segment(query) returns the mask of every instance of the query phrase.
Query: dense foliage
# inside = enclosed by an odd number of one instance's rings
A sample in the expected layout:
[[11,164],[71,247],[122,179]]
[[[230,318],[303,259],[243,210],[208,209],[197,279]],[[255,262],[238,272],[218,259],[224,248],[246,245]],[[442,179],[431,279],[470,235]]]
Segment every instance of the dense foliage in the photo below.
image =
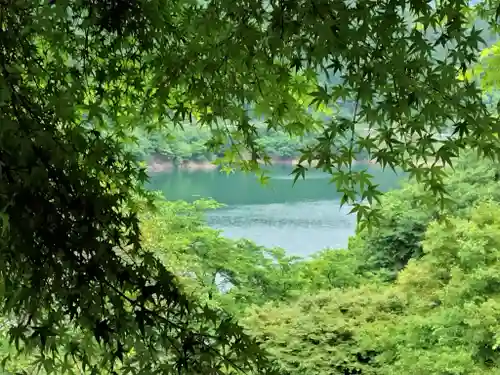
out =
[[393,284],[385,285],[371,282],[356,288],[335,289],[302,298],[295,302],[259,308],[250,313],[247,324],[277,360],[285,373],[294,374],[441,374],[497,374],[500,357],[498,351],[499,307],[498,284],[499,214],[500,205],[491,203],[484,203],[472,209],[462,218],[450,218],[449,223],[433,223],[428,227],[423,245],[423,256],[417,261],[411,261]]
[[[445,167],[466,147],[497,161],[500,149],[497,115],[467,68],[492,67],[498,59],[477,60],[484,45],[481,32],[471,26],[468,4],[463,0],[431,3],[416,1],[256,1],[250,0],[106,1],[58,0],[49,2],[8,0],[0,3],[0,283],[2,326],[17,352],[47,373],[199,374],[270,373],[280,370],[317,373],[324,364],[305,360],[326,355],[311,348],[300,353],[305,362],[297,364],[298,354],[280,356],[297,343],[293,329],[279,338],[270,358],[264,353],[275,331],[250,319],[250,334],[234,321],[249,304],[277,303],[322,289],[334,289],[304,302],[311,310],[321,303],[363,303],[365,313],[354,312],[345,319],[362,327],[348,334],[339,333],[345,355],[335,371],[354,371],[355,366],[387,373],[429,371],[454,373],[495,372],[495,254],[496,206],[492,203],[470,211],[470,202],[463,202],[463,216],[455,213],[450,199],[445,199]],[[246,242],[230,242],[201,224],[196,207],[158,202],[142,188],[146,175],[131,147],[139,134],[171,126],[178,130],[188,120],[210,138],[192,149],[171,150],[165,144],[162,152],[183,157],[221,155],[221,165],[255,171],[282,142],[270,147],[260,135],[255,118],[278,140],[284,133],[296,139],[306,138],[295,174],[304,176],[308,162],[332,174],[332,180],[365,225],[383,218],[381,206],[369,207],[381,194],[366,173],[349,169],[356,155],[367,155],[385,166],[402,168],[420,181],[425,192],[413,195],[418,203],[447,202],[453,216],[450,229],[443,223],[428,225],[438,212],[420,212],[416,222],[401,214],[402,229],[393,230],[391,222],[367,239],[358,237],[349,251],[327,252],[308,262],[295,262],[279,250],[264,250]],[[480,16],[495,23],[498,13],[495,1],[479,3]],[[365,263],[357,246],[373,243],[376,263]],[[403,249],[384,247],[394,232],[400,231]],[[387,271],[398,271],[414,258],[400,274],[397,283],[386,288]],[[354,103],[351,113],[328,113],[339,103]],[[431,292],[440,297],[440,310],[427,310]],[[429,333],[443,323],[444,316],[451,322],[444,325],[442,339]],[[295,321],[303,330],[320,328],[317,322]],[[233,254],[233,263],[220,261],[222,252]],[[220,279],[231,287],[222,294],[217,287]],[[337,78],[318,82],[318,72]],[[488,318],[490,324],[482,329],[476,321]],[[458,354],[448,361],[437,360],[453,352]],[[422,247],[418,243],[424,231],[428,236]],[[374,333],[384,327],[390,334]],[[374,294],[373,301],[359,299]]]
[[383,197],[381,206],[382,218],[380,224],[372,234],[363,234],[366,240],[363,250],[366,260],[365,264],[373,266],[377,269],[383,268],[392,273],[397,272],[405,266],[410,259],[417,258],[423,255],[421,243],[428,225],[431,221],[451,215],[460,217],[466,214],[479,201],[487,197],[492,201],[500,203],[500,193],[498,189],[500,170],[497,163],[478,159],[473,153],[466,153],[460,160],[455,163],[453,173],[449,174],[445,179],[448,195],[449,203],[444,211],[428,203],[432,201],[429,193],[419,184],[408,184],[402,188],[388,193]]
[[[166,202],[156,196],[156,210],[143,208],[140,219],[143,249],[154,254],[176,278],[184,294],[205,304],[208,309],[224,308],[239,319],[285,374],[400,374],[441,374],[447,369],[454,374],[496,373],[498,359],[496,335],[497,313],[497,257],[500,205],[498,193],[500,186],[494,164],[468,154],[455,163],[455,171],[450,171],[446,185],[455,201],[445,221],[436,221],[436,208],[424,205],[408,208],[414,194],[427,194],[420,184],[413,183],[385,195],[382,204],[387,216],[373,233],[361,232],[350,241],[349,249],[326,249],[308,259],[290,258],[280,249],[266,249],[246,240],[229,240],[205,224],[204,213],[219,206],[215,201],[203,200],[193,202]],[[6,368],[29,370],[34,354],[15,357],[16,349],[4,342],[0,352],[11,355]],[[99,354],[99,348],[87,340],[85,350]],[[71,365],[78,372],[82,362],[78,360]],[[125,369],[118,366],[118,374],[127,373]]]
[[[214,206],[208,202],[199,202],[192,206],[185,203],[169,203],[170,213],[166,222],[181,223],[183,230],[162,230],[153,225],[159,233],[176,233],[177,239],[188,238],[178,235],[195,236],[185,243],[190,248],[181,254],[189,260],[178,268],[186,275],[199,267],[205,272],[215,269],[214,263],[224,259],[219,267],[221,274],[231,267],[231,288],[204,289],[206,279],[197,277],[188,280],[199,284],[194,289],[202,299],[209,296],[216,304],[232,310],[277,362],[282,373],[289,374],[462,374],[499,373],[497,276],[499,240],[500,186],[498,166],[492,162],[478,158],[472,153],[468,153],[455,162],[455,167],[446,178],[446,188],[452,200],[446,212],[440,212],[436,206],[414,204],[427,199],[415,199],[415,195],[430,195],[419,183],[411,183],[384,196],[381,207],[385,215],[379,227],[371,233],[362,232],[352,239],[348,250],[325,250],[306,260],[274,257],[275,262],[262,262],[264,253],[279,254],[256,246],[245,240],[234,253],[226,244],[237,245],[202,225],[199,209]],[[258,269],[262,281],[258,283],[247,277]],[[172,215],[174,208],[186,213]],[[446,215],[447,220],[439,222],[439,215]],[[239,298],[242,292],[246,294],[246,299]],[[260,285],[275,285],[265,289]],[[165,246],[173,240],[162,242]]]

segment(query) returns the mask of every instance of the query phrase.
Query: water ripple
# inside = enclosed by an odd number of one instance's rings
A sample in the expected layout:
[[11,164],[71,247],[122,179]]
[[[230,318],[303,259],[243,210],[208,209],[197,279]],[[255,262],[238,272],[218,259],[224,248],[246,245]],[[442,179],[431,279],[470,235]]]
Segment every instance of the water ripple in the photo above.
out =
[[305,201],[307,202],[280,203],[261,205],[240,205],[211,212],[208,216],[208,222],[212,227],[222,230],[224,235],[234,238],[247,238],[265,246],[276,246],[284,248],[291,254],[305,256],[327,247],[343,247],[347,245],[348,237],[354,233],[355,225],[355,215],[348,215],[349,207],[340,208],[339,201]]

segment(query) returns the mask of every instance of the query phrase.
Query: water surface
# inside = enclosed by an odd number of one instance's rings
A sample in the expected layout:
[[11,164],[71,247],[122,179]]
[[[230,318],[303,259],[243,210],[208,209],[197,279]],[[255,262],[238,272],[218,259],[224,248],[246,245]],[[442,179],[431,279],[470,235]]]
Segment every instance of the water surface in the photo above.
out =
[[[270,170],[271,180],[267,186],[262,186],[254,175],[239,172],[227,175],[218,171],[199,171],[177,170],[171,172],[152,174],[150,188],[157,190],[161,190],[169,200],[184,200],[191,201],[201,198],[211,198],[227,206],[208,213],[207,218],[209,225],[222,231],[225,236],[233,238],[247,238],[265,246],[278,246],[284,248],[289,254],[307,256],[316,251],[326,248],[341,248],[346,246],[349,237],[355,232],[355,215],[348,215],[349,207],[340,207],[340,194],[336,191],[335,186],[329,183],[330,176],[318,171],[310,171],[304,180],[299,179],[294,186],[290,166],[273,166]],[[384,171],[376,166],[368,166],[369,170],[382,190],[386,191],[398,186],[400,178],[391,171]],[[357,169],[367,168],[358,165]]]

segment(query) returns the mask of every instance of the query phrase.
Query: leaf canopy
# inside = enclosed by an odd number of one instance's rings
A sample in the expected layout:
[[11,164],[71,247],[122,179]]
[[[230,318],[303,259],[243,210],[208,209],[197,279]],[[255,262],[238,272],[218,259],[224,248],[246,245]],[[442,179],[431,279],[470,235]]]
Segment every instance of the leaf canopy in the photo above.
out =
[[[205,307],[187,298],[172,275],[155,256],[141,247],[137,196],[148,197],[141,187],[147,175],[122,145],[134,127],[178,126],[189,118],[212,131],[211,148],[232,144],[222,161],[254,172],[266,155],[252,120],[259,115],[270,128],[298,136],[311,129],[320,130],[316,142],[303,150],[302,162],[315,160],[317,167],[332,173],[345,202],[353,204],[359,218],[371,223],[378,217],[354,191],[361,184],[361,196],[370,201],[380,194],[367,176],[349,171],[354,155],[364,151],[385,167],[401,167],[419,179],[438,198],[445,196],[442,167],[467,146],[495,160],[499,152],[498,119],[490,113],[475,82],[457,79],[458,69],[464,70],[476,61],[483,43],[479,31],[468,27],[465,1],[443,1],[432,5],[426,2],[393,0],[344,2],[321,0],[286,1],[224,0],[205,1],[59,0],[47,2],[9,0],[0,5],[0,206],[2,210],[0,265],[3,313],[12,318],[10,336],[21,349],[39,348],[40,362],[47,372],[74,372],[68,362],[82,363],[88,372],[111,371],[118,358],[123,372],[135,374],[170,372],[226,374],[243,369],[265,373],[272,370],[257,345],[223,312]],[[310,105],[325,111],[340,101],[355,102],[351,118],[335,116],[326,120],[309,110]],[[317,80],[318,71],[329,77],[336,73],[338,83],[326,84]],[[79,337],[95,336],[86,347]],[[360,123],[368,130],[357,135]],[[484,8],[494,9],[488,1]]]

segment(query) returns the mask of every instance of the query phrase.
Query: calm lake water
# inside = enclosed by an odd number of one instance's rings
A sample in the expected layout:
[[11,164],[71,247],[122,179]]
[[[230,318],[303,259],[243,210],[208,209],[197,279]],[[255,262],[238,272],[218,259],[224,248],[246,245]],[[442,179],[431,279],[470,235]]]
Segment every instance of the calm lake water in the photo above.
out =
[[[290,166],[274,166],[270,170],[271,180],[267,186],[262,186],[254,175],[241,173],[227,174],[216,171],[199,171],[177,170],[171,172],[152,174],[150,181],[150,188],[162,191],[167,199],[192,201],[201,198],[212,198],[227,206],[207,213],[207,219],[210,226],[222,230],[223,235],[232,238],[247,238],[261,245],[271,247],[276,246],[284,248],[291,255],[307,256],[323,248],[341,248],[347,246],[348,238],[355,232],[356,215],[348,215],[349,207],[340,207],[340,194],[335,190],[335,186],[329,183],[329,176],[319,171],[310,171],[304,180],[299,179],[294,187]],[[370,166],[369,171],[383,190],[387,191],[398,186],[400,178],[391,171],[384,171],[376,166]]]

